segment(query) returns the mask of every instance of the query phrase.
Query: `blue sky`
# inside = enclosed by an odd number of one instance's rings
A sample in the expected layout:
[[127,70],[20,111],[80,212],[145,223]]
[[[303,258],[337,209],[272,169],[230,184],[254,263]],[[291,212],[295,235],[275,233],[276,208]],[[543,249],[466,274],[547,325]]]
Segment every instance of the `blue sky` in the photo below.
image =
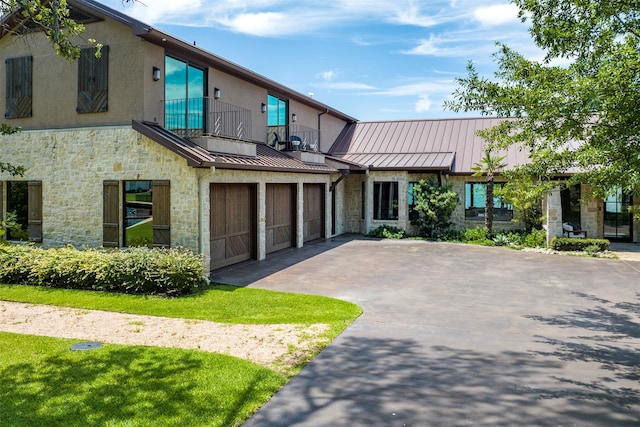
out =
[[456,88],[455,77],[466,76],[466,63],[472,59],[481,74],[490,75],[496,68],[491,55],[497,50],[495,41],[504,42],[530,59],[541,59],[543,54],[535,48],[528,33],[528,26],[517,19],[517,8],[506,0],[344,0],[340,1],[268,0],[143,0],[135,5],[123,4],[122,0],[98,0],[103,3],[198,46],[305,94],[312,93],[314,98],[358,119],[365,121],[453,117],[461,115],[444,109],[443,103]]

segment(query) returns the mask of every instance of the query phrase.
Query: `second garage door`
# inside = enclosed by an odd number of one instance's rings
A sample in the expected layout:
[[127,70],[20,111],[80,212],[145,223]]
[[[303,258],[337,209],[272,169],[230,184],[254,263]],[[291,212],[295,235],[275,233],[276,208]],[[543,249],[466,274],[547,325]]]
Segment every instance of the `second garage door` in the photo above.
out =
[[294,209],[295,205],[295,186],[288,184],[267,184],[266,189],[266,252],[269,253],[279,250],[291,247],[293,245],[295,217]]

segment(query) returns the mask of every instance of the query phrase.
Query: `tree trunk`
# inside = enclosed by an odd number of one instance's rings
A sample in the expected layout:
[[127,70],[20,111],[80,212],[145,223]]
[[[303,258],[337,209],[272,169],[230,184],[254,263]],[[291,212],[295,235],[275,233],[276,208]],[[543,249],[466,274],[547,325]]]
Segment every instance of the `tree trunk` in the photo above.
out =
[[494,178],[493,174],[489,173],[487,174],[486,189],[485,218],[485,226],[487,230],[487,236],[490,240],[492,237],[492,231],[494,212]]

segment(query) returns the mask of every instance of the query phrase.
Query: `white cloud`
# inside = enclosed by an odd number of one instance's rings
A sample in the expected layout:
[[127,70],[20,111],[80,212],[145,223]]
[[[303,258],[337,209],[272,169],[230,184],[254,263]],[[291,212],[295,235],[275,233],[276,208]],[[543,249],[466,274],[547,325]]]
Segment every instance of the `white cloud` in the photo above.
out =
[[519,10],[517,6],[513,4],[500,4],[498,5],[494,5],[476,8],[473,12],[474,18],[484,26],[496,26],[513,23],[518,21],[517,17]]
[[346,81],[344,82],[327,82],[318,84],[314,84],[314,87],[336,90],[365,91],[369,91],[378,89],[376,87],[368,84],[357,82],[352,82]]
[[432,103],[428,95],[420,95],[420,96],[417,102],[416,100],[415,107],[415,111],[419,113],[425,112],[429,111],[432,105]]
[[289,24],[292,18],[283,13],[275,12],[261,12],[259,13],[250,13],[238,14],[231,18],[220,19],[220,23],[225,26],[234,31],[242,33],[260,36],[278,36],[296,33],[297,29]]

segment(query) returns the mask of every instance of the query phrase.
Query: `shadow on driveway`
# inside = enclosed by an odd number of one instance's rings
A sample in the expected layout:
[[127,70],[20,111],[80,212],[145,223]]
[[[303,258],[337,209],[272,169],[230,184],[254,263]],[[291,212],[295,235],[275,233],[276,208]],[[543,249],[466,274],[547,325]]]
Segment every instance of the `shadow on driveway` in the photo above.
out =
[[[470,425],[495,426],[632,426],[640,425],[640,299],[640,275],[626,261],[569,257],[447,243],[352,239],[279,270],[251,274],[241,270],[235,278],[231,268],[226,274],[227,283],[277,290],[317,294],[342,298],[362,305],[365,313],[250,419],[244,426],[447,426]],[[254,264],[255,268],[269,267],[268,263]]]

